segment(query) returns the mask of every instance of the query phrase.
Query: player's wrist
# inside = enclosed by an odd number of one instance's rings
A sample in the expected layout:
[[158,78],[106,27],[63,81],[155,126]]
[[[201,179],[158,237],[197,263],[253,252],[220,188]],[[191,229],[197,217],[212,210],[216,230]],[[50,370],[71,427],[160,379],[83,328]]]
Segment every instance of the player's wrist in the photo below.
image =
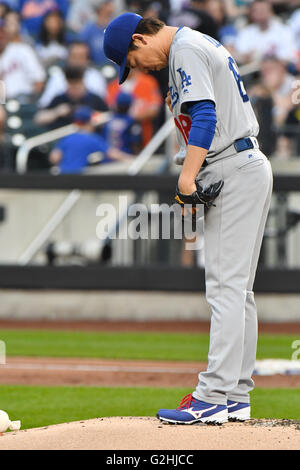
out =
[[197,189],[196,186],[195,181],[184,177],[180,177],[178,181],[178,188],[181,193],[186,195],[193,194],[196,190]]

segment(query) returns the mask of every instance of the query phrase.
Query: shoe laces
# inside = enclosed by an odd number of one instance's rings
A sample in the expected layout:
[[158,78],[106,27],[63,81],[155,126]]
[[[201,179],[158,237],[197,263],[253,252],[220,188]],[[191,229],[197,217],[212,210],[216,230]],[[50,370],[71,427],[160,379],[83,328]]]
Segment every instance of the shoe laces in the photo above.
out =
[[186,395],[182,400],[177,410],[181,410],[185,408],[190,408],[192,403],[196,402],[195,401],[195,399],[192,394],[191,392],[190,394]]

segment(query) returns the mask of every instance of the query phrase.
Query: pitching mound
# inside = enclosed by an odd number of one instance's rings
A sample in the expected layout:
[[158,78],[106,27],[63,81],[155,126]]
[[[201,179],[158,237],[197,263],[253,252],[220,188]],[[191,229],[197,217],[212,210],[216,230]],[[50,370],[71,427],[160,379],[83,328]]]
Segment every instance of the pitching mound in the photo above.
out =
[[300,422],[287,420],[252,420],[247,423],[230,423],[220,426],[195,425],[189,426],[181,426],[162,424],[155,418],[143,418],[117,417],[75,422],[42,428],[9,433],[0,437],[0,450],[24,450],[28,449],[37,450],[172,450],[185,450],[248,449],[270,449],[275,450],[300,449]]

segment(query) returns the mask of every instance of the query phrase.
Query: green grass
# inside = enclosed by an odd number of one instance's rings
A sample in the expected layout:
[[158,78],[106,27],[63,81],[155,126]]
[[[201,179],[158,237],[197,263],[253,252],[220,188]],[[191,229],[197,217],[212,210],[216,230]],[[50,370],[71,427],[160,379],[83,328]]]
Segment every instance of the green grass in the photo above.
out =
[[[159,408],[166,407],[174,408],[183,396],[191,391],[190,389],[146,388],[107,388],[85,387],[40,387],[18,386],[0,386],[0,409],[6,410],[12,420],[22,419],[22,429],[45,426],[58,423],[110,416],[154,416]],[[295,389],[256,389],[252,394],[252,416],[256,418],[300,419],[299,390]]]
[[[93,358],[131,359],[166,360],[187,360],[207,361],[209,338],[207,334],[146,333],[142,332],[135,333],[77,332],[32,330],[0,330],[0,340],[5,341],[8,356],[64,357]],[[290,359],[293,351],[290,346],[294,340],[299,338],[295,335],[265,335],[259,337],[257,359],[272,358]]]

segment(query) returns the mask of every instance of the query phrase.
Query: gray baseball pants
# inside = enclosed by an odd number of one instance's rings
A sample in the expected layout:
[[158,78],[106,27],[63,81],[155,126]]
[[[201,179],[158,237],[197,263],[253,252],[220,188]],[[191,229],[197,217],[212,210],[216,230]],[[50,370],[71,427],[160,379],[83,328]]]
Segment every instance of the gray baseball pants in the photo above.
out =
[[205,244],[206,297],[211,309],[210,340],[207,371],[199,373],[199,382],[193,395],[196,398],[212,404],[226,404],[228,400],[249,403],[249,392],[255,387],[251,377],[255,366],[257,339],[257,313],[253,291],[253,287],[264,231],[271,200],[273,180],[271,166],[265,155],[258,149],[251,149],[213,162],[200,171],[199,179],[204,186],[224,179],[224,188],[215,203],[217,207],[212,207],[205,216],[204,230]]

